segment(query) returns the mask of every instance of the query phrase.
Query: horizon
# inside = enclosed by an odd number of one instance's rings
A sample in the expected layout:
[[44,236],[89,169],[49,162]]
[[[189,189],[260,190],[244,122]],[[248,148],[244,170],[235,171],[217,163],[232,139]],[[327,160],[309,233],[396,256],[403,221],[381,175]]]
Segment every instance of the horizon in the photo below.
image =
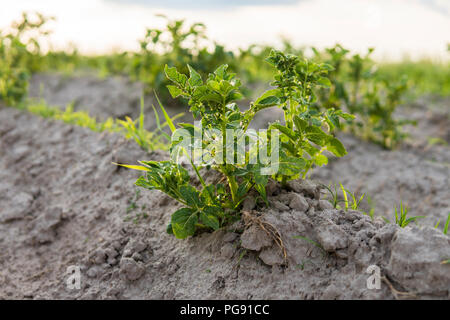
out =
[[269,0],[259,1],[257,5],[253,0],[237,1],[198,1],[194,7],[189,7],[185,2],[177,0],[164,1],[156,0],[85,0],[61,3],[54,0],[43,0],[38,3],[30,0],[18,0],[9,5],[0,12],[0,28],[5,28],[13,21],[18,19],[23,11],[31,12],[35,11],[57,18],[48,27],[52,32],[50,39],[55,49],[67,49],[72,43],[84,54],[102,54],[114,51],[133,51],[138,49],[138,40],[144,37],[146,27],[164,27],[164,20],[154,14],[165,14],[171,19],[185,19],[188,23],[201,22],[206,25],[206,33],[209,38],[231,50],[235,50],[254,44],[280,45],[283,37],[290,40],[296,46],[314,46],[320,48],[331,46],[338,43],[353,51],[364,53],[370,46],[375,48],[374,57],[379,60],[401,60],[407,57],[413,60],[428,58],[440,60],[449,60],[447,45],[450,41],[448,34],[450,27],[450,3],[437,0],[348,0],[344,1],[322,0],[285,0],[280,3]]

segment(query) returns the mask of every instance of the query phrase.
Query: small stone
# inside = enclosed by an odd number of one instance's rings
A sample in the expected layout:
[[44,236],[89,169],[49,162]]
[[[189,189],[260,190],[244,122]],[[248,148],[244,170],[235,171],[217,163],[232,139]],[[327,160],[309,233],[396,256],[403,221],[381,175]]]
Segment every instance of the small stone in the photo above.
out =
[[345,231],[328,219],[324,219],[324,220],[316,229],[317,234],[317,238],[319,242],[327,252],[334,252],[338,249],[345,249],[348,245],[348,237]]
[[92,266],[86,273],[86,275],[90,278],[94,278],[98,276],[102,271],[101,267],[97,266]]
[[295,210],[302,212],[306,212],[309,207],[308,203],[307,202],[301,195],[297,194],[292,194],[292,197],[290,202],[289,203],[289,207]]
[[297,193],[301,193],[305,195],[313,198],[317,200],[320,199],[320,187],[317,185],[308,180],[299,179],[297,180],[292,180],[288,182],[287,183],[287,184],[289,188]]
[[134,260],[130,258],[122,258],[120,262],[120,272],[126,279],[130,281],[134,281],[140,278],[141,278],[145,271],[145,269],[142,263],[141,262],[137,262]]
[[259,258],[266,264],[271,266],[283,264],[284,260],[281,254],[281,252],[280,248],[272,246],[273,247],[263,249],[259,255]]
[[238,234],[234,232],[229,232],[224,235],[223,240],[225,242],[233,242],[238,236]]
[[336,256],[343,259],[347,259],[348,258],[348,254],[347,250],[349,249],[339,249],[337,250],[336,251]]
[[116,241],[112,243],[112,247],[117,250],[117,251],[121,249],[121,247],[122,247],[120,242],[118,241]]
[[53,208],[38,217],[33,221],[33,226],[32,231],[30,234],[30,241],[33,245],[40,244],[48,243],[53,241],[55,237],[55,230],[60,224],[62,220],[61,210],[58,208]]
[[123,256],[126,257],[131,257],[133,253],[137,252],[138,253],[142,252],[143,251],[147,248],[147,244],[144,243],[138,240],[132,239],[125,245]]
[[268,236],[266,232],[257,226],[253,225],[246,229],[241,236],[241,246],[247,249],[252,250],[258,251],[265,247],[272,245],[272,239]]
[[281,202],[277,200],[275,200],[270,202],[272,207],[278,211],[282,211],[281,212],[285,211],[289,211],[291,209],[288,206]]
[[12,196],[11,203],[15,205],[11,206],[6,206],[1,210],[4,210],[0,216],[0,223],[4,223],[25,218],[31,205],[33,201],[33,196],[27,193],[23,192],[18,192]]
[[104,250],[100,248],[96,250],[93,256],[93,260],[95,264],[101,264],[105,262],[106,258],[106,254]]
[[108,258],[114,258],[118,256],[118,252],[113,248],[108,248],[105,250],[105,254],[106,254]]
[[319,207],[321,210],[332,209],[333,209],[333,206],[329,201],[325,200],[319,200]]
[[233,256],[235,252],[235,248],[232,244],[228,243],[225,243],[222,247],[220,252],[221,256],[227,259],[231,259]]
[[134,253],[133,254],[131,258],[136,261],[142,261],[143,259],[142,255],[136,252]]

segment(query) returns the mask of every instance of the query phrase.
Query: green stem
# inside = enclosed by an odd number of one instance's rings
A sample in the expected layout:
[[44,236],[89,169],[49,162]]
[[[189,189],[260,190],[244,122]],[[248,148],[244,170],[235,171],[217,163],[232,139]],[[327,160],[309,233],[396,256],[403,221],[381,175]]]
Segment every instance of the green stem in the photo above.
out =
[[237,199],[237,195],[238,185],[234,176],[227,176],[227,178],[230,188],[233,204],[234,206],[238,203],[239,199]]

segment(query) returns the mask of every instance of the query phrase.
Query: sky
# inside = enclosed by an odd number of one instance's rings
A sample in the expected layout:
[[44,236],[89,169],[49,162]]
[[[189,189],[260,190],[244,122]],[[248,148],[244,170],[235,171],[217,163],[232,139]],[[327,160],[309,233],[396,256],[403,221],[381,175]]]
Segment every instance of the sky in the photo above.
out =
[[258,0],[203,0],[191,1],[169,0],[38,0],[0,0],[0,28],[6,27],[24,11],[37,11],[57,18],[49,27],[53,32],[50,39],[56,48],[64,48],[73,43],[84,53],[104,53],[113,50],[138,50],[137,40],[143,37],[147,27],[163,27],[165,22],[154,14],[164,14],[171,18],[182,18],[190,22],[202,22],[206,24],[208,37],[232,49],[247,46],[252,43],[279,44],[282,36],[287,38],[297,45],[315,46],[321,48],[339,43],[357,52],[365,52],[368,47],[376,47],[375,57],[386,60],[398,60],[406,56],[415,59],[427,57],[449,60],[450,53],[446,51],[450,38],[450,0]]

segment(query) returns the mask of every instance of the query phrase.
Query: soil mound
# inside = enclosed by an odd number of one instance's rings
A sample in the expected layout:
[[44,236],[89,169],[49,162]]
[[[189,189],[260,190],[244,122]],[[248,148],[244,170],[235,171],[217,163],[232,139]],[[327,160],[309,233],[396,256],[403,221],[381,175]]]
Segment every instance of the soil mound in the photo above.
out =
[[[159,192],[137,191],[133,184],[138,173],[111,165],[112,161],[130,163],[143,159],[160,160],[168,156],[163,153],[146,154],[133,143],[117,135],[105,133],[100,135],[85,129],[43,119],[12,109],[0,109],[0,298],[123,299],[137,298],[152,299],[337,299],[450,298],[450,265],[440,263],[450,257],[450,238],[432,227],[401,228],[378,219],[373,220],[357,211],[346,212],[333,209],[321,196],[321,185],[311,181],[292,181],[286,191],[275,184],[269,186],[270,208],[258,208],[251,199],[245,203],[242,220],[225,230],[200,234],[185,240],[178,240],[164,232],[171,213],[178,208],[178,204]],[[72,289],[67,284],[71,267],[80,269],[80,289]],[[376,267],[380,268],[381,289],[368,289],[367,282],[369,278]]]

